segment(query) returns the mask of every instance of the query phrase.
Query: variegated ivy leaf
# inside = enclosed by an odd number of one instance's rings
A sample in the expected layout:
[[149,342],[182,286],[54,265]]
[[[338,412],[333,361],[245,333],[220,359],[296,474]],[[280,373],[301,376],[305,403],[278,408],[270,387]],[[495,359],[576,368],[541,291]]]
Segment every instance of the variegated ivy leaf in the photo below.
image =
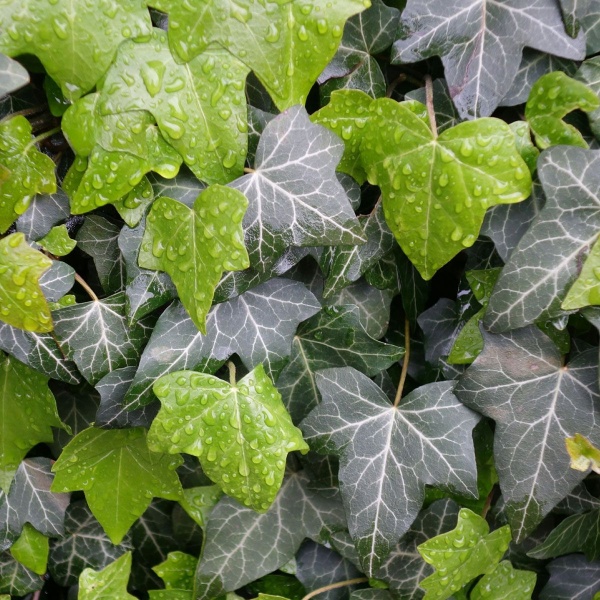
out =
[[169,50],[166,32],[155,28],[150,38],[142,38],[122,44],[112,65],[108,72],[101,91],[100,110],[104,115],[138,110],[147,111],[153,115],[164,138],[179,154],[198,178],[209,183],[226,183],[242,173],[247,149],[247,113],[244,91],[244,82],[249,69],[225,50],[212,47],[184,65],[177,63]]
[[[171,0],[149,0],[148,4],[169,14],[169,42],[180,60],[187,62],[206,52],[211,43],[217,42],[249,67],[268,91],[278,108],[282,111],[296,104],[304,105],[309,91],[319,75],[334,55],[341,39],[345,21],[351,16],[370,6],[370,0],[319,0],[310,4],[303,0],[295,0],[282,4],[271,0],[249,6],[234,4],[221,0],[208,4],[195,0],[184,4]],[[232,18],[223,18],[223,13],[227,15]]]
[[113,59],[118,46],[123,40],[151,34],[151,22],[144,2],[137,0],[110,0],[100,5],[89,6],[64,0],[40,7],[34,1],[9,0],[4,3],[0,23],[0,50],[12,56],[32,54],[38,57],[52,79],[60,85],[64,96],[72,102],[92,88],[106,71]]
[[142,428],[103,430],[91,427],[74,437],[64,449],[51,470],[56,474],[50,490],[61,492],[83,490],[90,508],[114,544],[120,543],[131,526],[150,504],[152,497],[157,496],[176,501],[182,497],[182,488],[175,470],[183,461],[179,455],[174,456],[152,451],[148,448],[146,430]]
[[223,593],[237,589],[283,566],[291,560],[306,537],[319,542],[333,530],[345,527],[345,517],[339,497],[324,496],[309,487],[309,479],[302,471],[287,475],[271,508],[265,513],[259,513],[241,505],[225,495],[213,509],[205,531],[206,541],[202,556],[197,568],[195,584],[196,597],[200,600],[215,598]]
[[538,160],[538,172],[547,200],[537,217],[513,251],[497,282],[494,292],[491,297],[484,322],[485,326],[493,331],[504,331],[525,326],[535,321],[560,317],[563,313],[561,305],[569,288],[579,273],[581,262],[598,236],[600,226],[600,151],[564,146],[547,149]]
[[486,210],[491,206],[518,202],[526,198],[532,189],[529,170],[516,149],[513,133],[505,123],[495,119],[479,119],[475,122],[465,122],[444,131],[439,136],[431,130],[425,106],[415,101],[399,102],[386,98],[371,100],[361,91],[340,91],[332,95],[332,101],[312,118],[332,129],[347,141],[343,164],[353,175],[358,160],[358,174],[364,172],[370,183],[380,185],[386,220],[402,249],[425,279],[430,279],[437,270],[462,250],[473,245],[477,238]]
[[136,597],[127,593],[127,586],[131,569],[132,556],[130,552],[127,552],[102,570],[97,572],[87,567],[80,575],[78,597],[79,600],[102,600],[106,598],[110,598],[116,600],[135,600]]
[[18,62],[5,55],[0,53],[0,98],[26,85],[29,81],[29,75],[26,69]]
[[[335,55],[322,72],[318,79],[319,84],[326,84],[326,92],[330,93],[334,89],[360,89],[375,98],[384,96],[386,92],[386,85],[384,76],[375,56],[389,48],[394,40],[399,21],[400,13],[398,9],[386,6],[381,0],[372,0],[372,6],[365,11],[348,19],[346,24],[341,42]],[[367,84],[358,86],[358,80]]]
[[148,269],[165,271],[171,276],[182,302],[194,323],[202,333],[206,333],[206,317],[212,303],[214,290],[223,272],[241,270],[249,266],[248,257],[244,244],[241,224],[248,202],[240,191],[214,184],[201,193],[196,200],[192,209],[180,202],[163,196],[154,202],[148,216],[138,261],[140,266]]
[[49,442],[53,440],[52,427],[69,429],[61,421],[58,414],[54,397],[47,386],[47,378],[8,355],[1,355],[0,360],[0,388],[3,392],[0,396],[0,413],[4,416],[0,421],[0,488],[7,494],[20,462],[31,448],[40,442]]
[[244,223],[246,242],[252,266],[264,271],[280,257],[288,246],[313,246],[364,243],[362,228],[356,218],[348,197],[335,172],[343,151],[343,143],[325,129],[311,123],[304,107],[296,106],[286,111],[269,122],[262,135],[256,153],[254,171],[230,184],[245,194],[249,201]]
[[141,351],[150,333],[150,329],[144,321],[139,321],[131,327],[127,326],[125,311],[125,293],[121,292],[107,298],[65,307],[54,312],[55,333],[58,344],[67,357],[74,362],[87,381],[93,385],[108,373],[116,369],[137,364]]
[[577,128],[563,121],[563,117],[574,110],[578,109],[588,113],[600,108],[600,101],[594,92],[584,84],[567,76],[563,72],[557,71],[541,76],[532,88],[525,109],[525,116],[534,134],[537,146],[542,149],[555,145],[568,145],[588,148],[587,143]]
[[404,352],[403,348],[378,341],[368,334],[361,325],[357,306],[350,305],[326,308],[300,325],[292,342],[292,352],[290,360],[277,381],[277,387],[294,422],[299,423],[320,401],[320,395],[316,386],[315,377],[317,371],[326,368],[350,366],[372,377],[401,359]]
[[579,432],[597,443],[600,439],[600,410],[598,406],[598,357],[595,350],[584,351],[564,366],[555,344],[537,328],[529,327],[498,335],[484,333],[484,350],[460,380],[455,390],[462,403],[495,420],[494,456],[500,484],[506,504],[505,509],[515,540],[520,541],[529,535],[544,516],[584,478],[586,474],[569,468],[569,456],[565,448],[565,438]]
[[183,452],[198,456],[204,471],[225,493],[257,511],[266,511],[275,498],[283,480],[287,454],[293,450],[309,451],[300,431],[294,427],[277,391],[261,364],[236,383],[234,379],[228,383],[214,376],[190,371],[178,371],[162,377],[154,384],[154,391],[163,406],[153,422],[149,432],[148,442],[150,449],[172,453]]
[[54,193],[56,188],[55,165],[51,158],[39,151],[32,136],[32,128],[29,122],[25,117],[18,115],[0,121],[0,164],[3,172],[0,178],[0,232],[5,232],[16,219],[25,212],[34,196],[41,193]]
[[276,377],[286,363],[291,350],[292,339],[300,322],[314,315],[319,309],[318,302],[302,283],[283,279],[273,279],[228,301],[214,306],[207,316],[207,332],[204,336],[194,324],[180,303],[173,303],[160,317],[140,361],[139,368],[125,400],[139,406],[146,404],[154,398],[151,392],[152,386],[159,377],[177,370],[191,370],[214,373],[232,354],[237,354],[249,371],[262,363],[270,377]]
[[71,196],[71,210],[73,214],[85,213],[109,203],[114,203],[128,194],[139,184],[146,173],[153,171],[168,179],[176,175],[182,162],[180,154],[166,142],[155,124],[152,114],[139,110],[119,114],[101,115],[99,111],[100,93],[86,95],[69,107],[63,116],[61,124],[65,135],[78,159],[73,164],[64,184]]
[[582,31],[574,40],[566,32],[557,3],[544,0],[515,0],[509,3],[491,2],[484,0],[409,0],[403,13],[399,30],[401,37],[393,46],[392,62],[416,62],[432,56],[440,56],[444,65],[445,76],[460,115],[464,118],[485,117],[492,113],[515,79],[525,46],[566,58],[581,59],[585,56],[585,37]]
[[315,378],[323,400],[300,425],[312,450],[340,456],[340,487],[349,521],[349,531],[353,538],[365,573],[372,576],[416,518],[423,502],[425,484],[435,485],[469,496],[477,496],[475,457],[471,432],[480,417],[462,405],[452,392],[453,382],[432,383],[419,388],[407,395],[398,407],[393,406],[383,391],[364,375],[349,367],[320,371]]

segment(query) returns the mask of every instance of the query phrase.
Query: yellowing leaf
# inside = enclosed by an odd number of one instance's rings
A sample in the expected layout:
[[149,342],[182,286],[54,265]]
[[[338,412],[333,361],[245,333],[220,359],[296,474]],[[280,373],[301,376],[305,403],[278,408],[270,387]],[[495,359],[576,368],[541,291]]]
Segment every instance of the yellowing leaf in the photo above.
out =
[[578,433],[571,437],[567,437],[565,441],[567,451],[571,459],[571,468],[580,471],[586,471],[591,467],[592,470],[600,474],[600,449],[597,448],[584,436]]

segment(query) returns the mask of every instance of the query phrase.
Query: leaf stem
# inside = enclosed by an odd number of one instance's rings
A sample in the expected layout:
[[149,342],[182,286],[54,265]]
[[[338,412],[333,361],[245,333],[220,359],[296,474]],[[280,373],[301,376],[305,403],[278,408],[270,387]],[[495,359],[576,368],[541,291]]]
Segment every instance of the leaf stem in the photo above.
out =
[[364,577],[359,577],[361,578],[356,578],[342,581],[330,584],[314,590],[303,597],[302,600],[308,600],[313,597],[319,594],[335,589],[351,585],[368,582],[368,578]]
[[37,144],[38,143],[44,140],[61,131],[61,127],[55,127],[35,137],[32,141],[32,142]]
[[390,99],[397,85],[407,79],[407,75],[404,73],[400,73],[388,86],[386,92],[386,97]]
[[81,276],[76,273],[75,274],[75,280],[87,293],[93,301],[99,301],[98,297],[96,295],[89,285],[87,283]]
[[249,174],[254,173],[255,171],[255,169],[249,167],[245,167],[244,169],[244,173]]
[[426,75],[425,77],[426,99],[426,103],[430,124],[434,139],[437,139],[438,135],[433,98],[433,86],[432,79],[430,75]]
[[410,358],[410,321],[405,317],[405,351],[400,378],[394,402],[394,408],[399,405],[407,375]]
[[42,104],[29,108],[20,110],[8,114],[0,120],[0,122],[3,122],[17,116],[27,116],[39,113],[43,111],[46,107],[46,104]]
[[237,382],[236,379],[236,369],[235,365],[232,360],[227,363],[227,364],[229,371],[229,377],[230,385],[234,387],[235,387]]

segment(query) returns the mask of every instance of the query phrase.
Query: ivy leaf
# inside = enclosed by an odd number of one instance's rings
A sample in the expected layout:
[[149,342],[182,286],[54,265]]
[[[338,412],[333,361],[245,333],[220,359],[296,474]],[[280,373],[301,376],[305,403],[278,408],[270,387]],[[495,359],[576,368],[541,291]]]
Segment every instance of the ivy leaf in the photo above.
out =
[[287,454],[293,450],[309,451],[300,431],[294,427],[277,391],[261,364],[236,383],[228,383],[210,375],[181,370],[162,377],[154,384],[154,391],[163,406],[153,422],[149,432],[148,442],[151,449],[170,453],[185,452],[199,457],[203,470],[225,493],[257,511],[266,511],[274,500],[283,479]]
[[18,217],[25,212],[35,194],[46,193],[52,193],[56,191],[55,165],[51,158],[39,151],[32,136],[32,127],[25,117],[19,115],[0,122],[0,163],[5,171],[4,176],[0,178],[0,232],[5,232]]
[[223,494],[219,486],[214,485],[191,488],[183,489],[183,498],[180,503],[186,512],[200,527],[204,528],[214,507]]
[[26,523],[19,538],[10,549],[10,551],[14,558],[24,566],[37,574],[42,575],[46,572],[47,561],[49,550],[49,543],[48,538],[38,531],[32,526]]
[[194,323],[202,333],[206,333],[206,317],[211,305],[215,288],[224,270],[241,270],[249,266],[248,257],[243,241],[241,224],[248,201],[239,191],[214,184],[199,195],[192,210],[179,201],[163,197],[154,202],[149,214],[138,260],[141,267],[156,270],[166,271],[172,278],[182,302]]
[[0,387],[3,391],[0,400],[1,412],[4,416],[0,423],[0,488],[7,494],[20,462],[31,448],[40,442],[49,442],[53,440],[52,427],[68,429],[58,416],[55,399],[47,386],[47,378],[8,355],[4,355],[0,360]]
[[581,471],[586,471],[591,467],[592,470],[600,474],[600,450],[591,444],[589,440],[577,432],[573,437],[567,437],[565,441],[567,451],[571,459],[571,468]]
[[110,598],[116,600],[135,600],[136,597],[129,594],[126,591],[131,569],[132,554],[128,551],[119,558],[99,572],[87,568],[80,574],[78,596],[79,600],[100,600]]
[[63,95],[72,102],[92,88],[106,71],[113,59],[118,46],[123,40],[151,34],[151,22],[144,3],[139,0],[126,0],[122,2],[111,2],[92,10],[83,5],[74,5],[67,0],[41,8],[31,1],[10,0],[5,4],[0,24],[0,51],[10,55],[31,54],[37,56],[52,79],[60,85]]
[[[575,75],[576,79],[587,85],[596,94],[598,94],[600,90],[600,61],[596,56],[583,62]],[[600,132],[600,109],[596,109],[588,114],[590,125],[593,133],[597,136]]]
[[562,316],[561,303],[580,268],[579,263],[596,239],[600,230],[600,205],[597,200],[600,193],[600,152],[573,147],[562,146],[547,149],[538,160],[538,173],[547,198],[546,203],[511,255],[498,280],[490,301],[484,322],[485,327],[493,331],[504,331],[525,326],[537,320],[545,320]]
[[369,83],[367,89],[359,88],[375,98],[385,96],[386,88],[385,78],[374,56],[384,51],[392,44],[398,25],[400,14],[398,9],[386,6],[381,0],[372,0],[372,5],[367,10],[352,17],[347,21],[339,48],[318,79],[319,85],[328,82],[334,85],[337,90],[341,80],[346,88],[355,88],[352,82],[347,81],[349,75],[366,79]]
[[525,116],[535,136],[537,146],[542,149],[561,144],[587,148],[588,146],[581,134],[574,126],[564,122],[563,117],[574,110],[578,109],[588,113],[600,108],[600,101],[594,92],[584,84],[569,77],[560,71],[543,75],[533,86],[525,110]]
[[[326,497],[308,487],[308,478],[302,471],[290,475],[285,479],[274,503],[266,513],[258,513],[239,504],[225,495],[212,511],[205,533],[206,541],[196,574],[195,586],[196,596],[199,600],[214,598],[225,592],[234,590],[275,570],[290,561],[294,556],[304,538],[308,537],[318,542],[323,541],[320,536],[333,528],[344,527],[345,518],[338,498]],[[281,527],[281,523],[287,523],[286,527]]]
[[506,506],[505,510],[516,542],[524,539],[542,519],[586,474],[569,469],[569,458],[564,445],[564,437],[579,432],[597,439],[598,410],[594,405],[598,403],[597,352],[584,351],[564,366],[555,344],[537,328],[530,327],[499,335],[490,334],[484,331],[484,350],[460,380],[455,390],[461,402],[496,421],[494,448],[495,463]]
[[[169,40],[172,48],[181,60],[186,62],[204,54],[211,42],[217,42],[251,69],[270,94],[278,108],[282,111],[296,104],[304,104],[309,91],[319,75],[334,55],[341,39],[345,21],[351,16],[371,6],[369,0],[334,0],[328,3],[321,0],[308,8],[297,0],[284,4],[258,4],[251,9],[240,5],[230,6],[224,2],[207,5],[200,2],[192,2],[185,5],[169,0],[152,0],[148,3],[159,10],[169,13]],[[222,10],[231,11],[233,18],[222,19]]]
[[16,228],[18,232],[22,232],[29,240],[34,241],[41,239],[57,224],[67,219],[70,214],[70,208],[68,196],[61,188],[57,188],[56,192],[52,194],[43,194],[35,196],[27,209],[16,221]]
[[183,493],[175,469],[182,461],[180,457],[149,451],[146,440],[146,429],[136,428],[116,430],[103,430],[90,427],[74,437],[64,449],[52,469],[56,475],[51,489],[57,491],[83,490],[90,508],[114,543],[120,543],[133,523],[149,505],[153,495],[177,501]]
[[468,509],[462,508],[459,513],[457,526],[454,530],[437,536],[419,545],[418,549],[425,561],[435,567],[436,572],[420,582],[420,586],[427,592],[427,598],[443,600],[459,590],[466,584],[479,575],[491,572],[507,550],[510,540],[510,529],[507,525],[489,534],[489,526],[485,520]]
[[40,277],[52,266],[52,261],[40,252],[31,248],[27,243],[22,233],[14,233],[0,239],[0,319],[12,326],[32,332],[48,332],[52,330],[53,326],[49,307],[40,286]]
[[477,494],[475,459],[471,431],[480,418],[459,403],[452,392],[453,382],[434,383],[417,389],[404,398],[400,408],[393,407],[384,392],[364,375],[349,367],[317,372],[316,380],[323,400],[301,424],[305,438],[313,450],[341,456],[339,476],[344,504],[349,520],[349,528],[366,573],[371,577],[400,538],[408,529],[417,516],[422,504],[425,484],[436,485],[472,496]]
[[550,574],[550,579],[540,593],[540,600],[588,600],[594,594],[600,592],[600,561],[588,562],[582,555],[574,554],[552,561],[546,567]]
[[150,340],[144,351],[135,377],[125,400],[139,406],[145,404],[154,397],[151,393],[152,385],[160,376],[179,370],[192,370],[214,373],[232,354],[237,354],[249,371],[262,364],[270,377],[275,378],[287,361],[291,348],[292,340],[299,323],[315,314],[319,309],[318,301],[301,283],[283,279],[273,279],[231,300],[214,306],[208,314],[206,336],[199,332],[181,304],[175,303],[168,307],[158,320]]
[[76,241],[70,238],[68,231],[65,225],[53,227],[48,234],[37,242],[47,251],[55,256],[64,256],[70,253],[75,247],[77,243]]
[[509,561],[502,561],[497,565],[495,569],[481,578],[473,589],[470,596],[470,600],[483,600],[490,597],[490,593],[493,591],[495,600],[530,600],[536,583],[536,574],[530,571],[520,570],[514,569]]
[[289,363],[282,372],[277,382],[277,387],[281,394],[294,422],[299,423],[320,401],[320,395],[316,386],[315,375],[316,371],[327,368],[351,366],[369,376],[373,376],[383,370],[388,368],[402,357],[405,352],[402,348],[378,341],[366,333],[359,320],[358,309],[354,306],[346,306],[326,308],[300,325],[292,343],[292,354]]
[[362,229],[354,214],[347,195],[336,176],[335,171],[343,151],[343,143],[325,129],[311,123],[304,107],[297,106],[276,117],[268,123],[261,137],[256,153],[255,170],[230,184],[248,197],[249,205],[244,220],[246,239],[251,265],[265,271],[290,246],[308,246],[354,244],[365,242]]
[[1,53],[0,56],[0,98],[26,85],[29,81],[29,75],[26,69],[18,62]]
[[491,114],[516,78],[524,46],[566,58],[581,59],[585,56],[585,37],[581,31],[575,40],[566,34],[558,6],[554,3],[532,4],[526,0],[517,0],[509,4],[487,3],[483,0],[454,0],[449,3],[442,3],[437,0],[409,0],[402,16],[400,27],[401,39],[395,42],[392,54],[393,62],[416,62],[435,55],[441,57],[449,87],[461,117],[472,118]]
[[591,305],[596,305],[600,304],[600,269],[600,244],[597,239],[591,249],[589,254],[586,259],[579,275],[569,289],[566,296],[561,305],[564,310],[571,310]]
[[8,551],[0,552],[0,593],[5,592],[9,592],[11,596],[24,596],[31,592],[42,589],[44,582],[43,578],[19,563]]
[[139,321],[130,328],[127,325],[125,311],[125,294],[121,292],[102,300],[97,300],[63,308],[54,312],[55,332],[58,342],[68,358],[73,361],[88,382],[94,385],[107,374],[116,369],[137,365],[141,350],[149,334],[148,329],[143,321]]
[[176,150],[165,141],[155,124],[152,115],[144,111],[133,111],[115,115],[101,115],[98,109],[100,93],[90,94],[79,100],[66,111],[61,122],[64,133],[79,160],[74,161],[70,175],[72,179],[71,210],[73,214],[81,214],[109,203],[114,203],[128,194],[139,184],[146,173],[153,171],[168,179],[176,175],[183,160]]
[[129,550],[133,549],[130,533],[126,534],[121,544],[117,546],[112,544],[84,501],[77,501],[70,504],[67,509],[65,519],[65,536],[58,540],[52,542],[49,559],[49,571],[53,579],[61,585],[66,586],[76,585],[80,574],[85,567],[97,569],[102,569]]
[[209,183],[226,183],[242,173],[247,150],[247,115],[244,91],[244,82],[249,69],[224,50],[211,48],[184,65],[177,63],[168,48],[167,33],[155,28],[150,38],[129,41],[121,45],[104,81],[101,93],[100,111],[105,115],[133,111],[147,111],[153,115],[164,138],[179,154],[198,178]]
[[163,581],[167,590],[189,590],[191,599],[191,591],[193,587],[194,574],[198,559],[195,557],[185,553],[179,551],[169,553],[166,560],[152,568]]

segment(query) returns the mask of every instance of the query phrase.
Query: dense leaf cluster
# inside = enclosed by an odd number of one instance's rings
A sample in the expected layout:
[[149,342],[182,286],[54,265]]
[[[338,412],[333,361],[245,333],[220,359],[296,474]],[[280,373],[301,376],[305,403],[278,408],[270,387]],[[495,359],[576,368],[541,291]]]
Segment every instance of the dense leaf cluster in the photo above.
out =
[[0,597],[181,600],[301,600],[315,590],[328,600],[597,600],[600,595],[600,409],[598,333],[600,323],[600,0],[0,0]]

